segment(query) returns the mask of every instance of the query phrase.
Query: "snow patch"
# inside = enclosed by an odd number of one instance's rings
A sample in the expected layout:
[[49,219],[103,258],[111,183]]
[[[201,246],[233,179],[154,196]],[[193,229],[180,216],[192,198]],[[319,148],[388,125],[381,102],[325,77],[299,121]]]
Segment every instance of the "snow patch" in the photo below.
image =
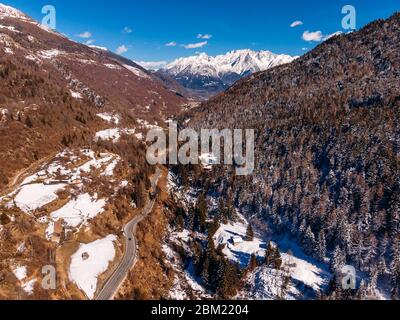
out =
[[14,26],[10,26],[0,25],[0,29],[6,29],[15,33],[19,33],[21,32],[17,30]]
[[105,64],[103,65],[110,69],[119,70],[123,69],[119,66],[114,64]]
[[17,279],[20,281],[24,280],[27,276],[27,267],[25,266],[20,266],[13,269],[13,272]]
[[152,78],[147,74],[141,70],[135,67],[127,65],[123,65],[124,67],[135,75],[141,78],[150,79]]
[[77,227],[88,220],[94,218],[99,214],[103,212],[103,208],[107,202],[104,199],[96,200],[96,197],[92,198],[89,194],[82,194],[75,199],[68,202],[65,206],[58,210],[51,213],[51,218],[54,222],[63,219],[68,226],[73,228]]
[[212,153],[204,153],[199,156],[200,164],[201,162],[203,168],[206,169],[210,170],[211,169],[213,165],[217,164],[217,160],[216,156]]
[[29,295],[33,295],[34,291],[34,286],[37,280],[35,279],[31,279],[33,280],[26,281],[22,286],[23,290]]
[[100,113],[96,115],[102,119],[107,122],[116,124],[117,126],[120,122],[120,117],[119,115],[115,115],[108,113]]
[[[246,220],[242,215],[238,214],[238,221],[233,223],[222,224],[214,236],[214,241],[219,245],[225,245],[223,252],[229,260],[239,263],[241,267],[247,266],[250,260],[252,254],[256,255],[260,261],[264,261],[265,251],[267,247],[267,242],[262,240],[256,235],[252,241],[244,241],[235,245],[232,241],[232,237],[238,236],[246,240],[246,233],[248,224]],[[324,286],[326,285],[330,278],[329,272],[320,264],[301,253],[301,251],[294,243],[290,243],[286,241],[286,245],[279,244],[280,250],[289,252],[289,250],[295,253],[281,253],[283,264],[290,266],[290,270],[291,278],[299,282],[316,291],[320,290]]]
[[74,98],[78,99],[82,99],[82,94],[78,92],[76,92],[72,90],[70,90],[71,96]]
[[44,59],[52,59],[58,56],[66,54],[66,53],[57,49],[53,49],[49,50],[44,50],[39,52],[39,55]]
[[81,244],[78,250],[72,255],[69,273],[69,279],[77,285],[86,295],[89,299],[93,299],[97,288],[98,277],[108,269],[110,263],[114,260],[116,252],[114,245],[114,241],[118,238],[114,235],[110,235],[105,238],[93,242],[88,244]]
[[56,184],[52,185],[36,184],[31,184],[23,186],[15,198],[15,202],[16,206],[26,213],[32,212],[50,203],[58,198],[56,193],[62,189],[67,185],[65,184]]
[[108,129],[97,132],[95,136],[95,141],[97,141],[101,139],[104,140],[112,140],[114,143],[119,141],[122,134],[123,135],[124,134],[131,135],[135,133],[135,129],[129,129],[111,128],[113,129]]

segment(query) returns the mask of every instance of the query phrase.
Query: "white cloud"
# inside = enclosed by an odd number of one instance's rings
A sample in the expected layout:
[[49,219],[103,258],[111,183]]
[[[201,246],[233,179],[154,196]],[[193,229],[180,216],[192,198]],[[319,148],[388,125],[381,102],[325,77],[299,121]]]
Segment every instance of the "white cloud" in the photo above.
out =
[[290,25],[290,27],[295,28],[295,27],[303,25],[303,22],[299,20],[295,21]]
[[85,45],[90,45],[94,43],[96,41],[92,39],[89,40],[88,39],[85,43]]
[[125,26],[123,30],[123,33],[129,34],[133,32],[133,31],[130,27],[126,26]]
[[334,33],[328,35],[324,35],[321,31],[309,32],[308,30],[304,32],[302,37],[304,41],[313,42],[311,41],[318,42],[325,41],[335,36],[342,34],[341,30]]
[[148,70],[156,70],[160,69],[166,65],[167,65],[167,61],[135,61],[137,64],[143,67]]
[[88,39],[89,38],[92,36],[92,33],[88,31],[86,31],[80,34],[79,35],[80,38]]
[[124,53],[128,51],[128,48],[124,45],[119,46],[116,50],[116,53],[119,54],[119,55]]
[[206,41],[202,42],[196,43],[191,44],[183,45],[184,48],[189,49],[194,49],[201,48],[207,45],[209,43]]
[[201,39],[208,40],[212,38],[213,36],[210,34],[198,34],[197,37],[197,39]]
[[172,42],[166,43],[165,46],[168,47],[173,47],[177,46],[177,43],[173,41]]
[[313,42],[320,42],[324,37],[321,31],[309,32],[311,31],[306,30],[303,34],[302,39],[309,42],[315,41]]

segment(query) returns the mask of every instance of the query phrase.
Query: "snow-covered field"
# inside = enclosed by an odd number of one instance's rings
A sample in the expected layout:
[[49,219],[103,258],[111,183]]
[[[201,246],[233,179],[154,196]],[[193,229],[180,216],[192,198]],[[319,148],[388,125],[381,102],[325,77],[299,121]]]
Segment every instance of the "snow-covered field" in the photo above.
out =
[[95,136],[95,141],[102,140],[112,140],[114,143],[119,141],[122,135],[124,134],[128,135],[132,135],[135,134],[135,129],[128,129],[114,128],[110,128],[112,129],[107,129],[97,132]]
[[40,167],[38,171],[25,178],[20,185],[7,195],[0,198],[0,204],[4,205],[8,208],[16,207],[26,213],[31,215],[37,210],[59,199],[57,193],[64,190],[70,190],[72,195],[67,203],[62,207],[52,212],[48,215],[37,218],[38,222],[45,225],[45,235],[48,240],[52,238],[54,231],[56,222],[62,219],[62,224],[66,227],[71,229],[87,224],[88,220],[93,218],[102,213],[107,202],[107,199],[99,199],[96,193],[90,195],[88,192],[83,190],[86,183],[91,181],[91,177],[86,175],[98,170],[95,175],[111,177],[114,175],[114,171],[120,161],[120,157],[116,155],[108,153],[95,154],[92,150],[77,150],[73,151],[66,149],[48,163]]
[[81,244],[79,248],[72,256],[69,271],[69,279],[73,282],[83,291],[89,299],[93,299],[97,288],[98,277],[108,269],[110,263],[114,260],[116,253],[114,243],[118,238],[114,235],[110,235],[102,239],[86,244]]
[[[85,242],[93,236],[91,220],[105,213],[110,198],[114,196],[113,189],[116,193],[119,189],[125,187],[130,183],[125,179],[119,182],[114,172],[121,160],[117,154],[95,152],[89,149],[66,149],[34,170],[30,170],[19,178],[13,190],[0,198],[0,204],[10,208],[19,208],[22,212],[18,210],[10,210],[9,217],[14,222],[18,215],[29,215],[35,222],[36,230],[43,233],[43,237],[62,246],[64,237],[73,234],[77,235],[79,231],[85,232]],[[114,235],[110,235],[102,239],[86,244],[81,244],[72,257],[68,276],[91,300],[94,296],[97,288],[98,276],[105,272],[116,255],[115,243],[118,237]],[[35,294],[34,289],[40,279],[32,277],[36,272],[27,261],[25,265],[14,263],[12,270],[19,283],[20,288],[28,295]],[[15,244],[15,252],[22,256],[27,249],[24,239]],[[73,240],[83,241],[79,236]],[[98,183],[93,183],[96,178]]]
[[[249,262],[251,254],[255,254],[261,257],[264,255],[266,247],[266,243],[260,239],[256,237],[251,242],[245,241],[246,235],[247,223],[243,217],[239,215],[240,221],[230,224],[222,224],[214,236],[214,240],[216,244],[224,244],[225,246],[223,251],[227,258],[233,261],[239,262],[242,267],[247,266]],[[239,237],[243,242],[236,245],[231,241],[232,237]]]
[[[255,234],[254,241],[246,241],[246,232],[248,223],[244,217],[240,215],[238,222],[226,224],[222,224],[214,237],[216,244],[225,244],[223,251],[227,258],[238,263],[243,267],[247,266],[253,253],[257,256],[259,261],[263,261],[268,243]],[[290,275],[297,287],[302,286],[311,290],[318,291],[327,285],[331,276],[326,267],[322,264],[315,261],[311,258],[307,257],[297,245],[287,239],[277,242],[282,254],[283,265],[287,265],[290,271]],[[267,293],[260,293],[260,295],[268,296],[274,289],[268,287],[261,290],[260,281],[266,284],[275,283],[281,281],[279,276],[268,268],[262,268],[250,279],[261,291],[265,289]],[[235,236],[241,238],[243,242],[234,245],[231,239]],[[293,295],[299,294],[296,288],[292,287],[291,291]]]
[[66,185],[61,183],[61,184],[50,185],[40,184],[31,184],[23,186],[17,195],[14,200],[16,206],[26,213],[30,213],[50,203],[58,198],[55,192],[62,190]]
[[89,219],[93,218],[102,212],[104,207],[106,203],[105,199],[101,199],[97,200],[97,194],[93,198],[88,194],[81,194],[75,199],[69,201],[65,206],[58,210],[51,213],[51,218],[53,221],[57,221],[61,219],[71,228],[77,227]]

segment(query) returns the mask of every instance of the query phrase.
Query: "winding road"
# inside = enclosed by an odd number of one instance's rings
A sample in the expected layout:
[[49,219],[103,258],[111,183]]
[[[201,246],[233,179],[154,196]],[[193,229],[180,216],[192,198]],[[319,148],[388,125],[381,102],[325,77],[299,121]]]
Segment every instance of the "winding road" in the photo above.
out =
[[33,163],[28,167],[19,171],[8,184],[6,188],[1,192],[0,193],[0,197],[5,195],[10,192],[17,187],[17,185],[21,179],[21,177],[23,177],[34,171],[38,168],[43,164],[47,162],[51,159],[57,155],[54,153],[40,160]]
[[[106,282],[96,298],[96,300],[112,300],[130,271],[136,263],[137,259],[138,246],[136,237],[135,236],[137,225],[151,213],[155,203],[155,199],[148,201],[141,214],[137,216],[126,224],[124,227],[124,231],[126,244],[126,249],[122,260],[114,272]],[[158,181],[161,176],[161,170],[157,168],[155,175],[151,178],[152,192],[153,194],[155,192]]]

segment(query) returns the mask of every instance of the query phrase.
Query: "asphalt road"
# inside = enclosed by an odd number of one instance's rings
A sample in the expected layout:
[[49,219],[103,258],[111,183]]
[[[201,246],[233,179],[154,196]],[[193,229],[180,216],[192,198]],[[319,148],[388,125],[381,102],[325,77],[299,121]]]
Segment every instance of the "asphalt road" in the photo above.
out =
[[[106,282],[96,298],[96,300],[112,300],[130,271],[134,266],[137,260],[138,244],[135,236],[137,227],[137,225],[151,213],[155,203],[155,199],[148,202],[142,211],[142,213],[130,221],[124,226],[124,230],[126,245],[126,249],[122,260],[114,272]],[[155,175],[151,179],[152,189],[152,193],[154,193],[159,179],[161,175],[161,171],[157,168]]]

